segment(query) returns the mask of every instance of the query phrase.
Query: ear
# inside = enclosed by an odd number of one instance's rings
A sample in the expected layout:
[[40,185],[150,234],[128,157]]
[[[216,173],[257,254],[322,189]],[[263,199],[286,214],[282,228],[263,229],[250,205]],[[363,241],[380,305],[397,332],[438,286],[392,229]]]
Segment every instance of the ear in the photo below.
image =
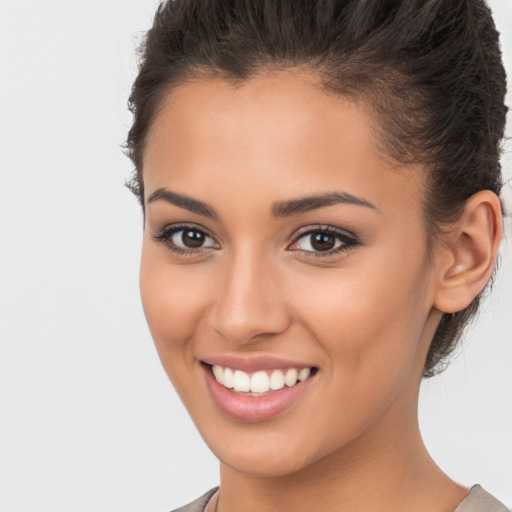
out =
[[502,236],[502,224],[501,205],[499,199],[493,192],[487,190],[476,193],[468,199],[460,219],[456,221],[448,233],[441,236],[444,242],[438,254],[437,274],[438,284],[435,297],[434,306],[439,310],[446,313],[451,313],[459,311],[467,307],[471,302],[483,289],[489,280],[493,270]]

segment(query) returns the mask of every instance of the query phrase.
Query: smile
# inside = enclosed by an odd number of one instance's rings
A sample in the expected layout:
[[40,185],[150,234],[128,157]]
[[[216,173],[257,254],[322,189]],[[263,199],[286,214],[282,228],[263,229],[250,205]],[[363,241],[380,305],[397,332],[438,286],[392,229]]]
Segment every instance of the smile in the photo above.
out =
[[285,386],[292,387],[305,380],[310,376],[312,368],[304,368],[300,369],[296,368],[266,370],[262,370],[251,373],[218,365],[212,365],[212,372],[217,382],[226,388],[232,390],[236,393],[240,393],[249,394],[249,396],[260,396],[271,391],[282,390]]
[[261,363],[255,364],[247,363],[245,370],[239,369],[235,363],[231,367],[215,364],[201,363],[210,395],[217,408],[230,418],[245,422],[257,422],[269,420],[282,414],[299,403],[304,395],[317,379],[318,368],[301,366],[284,368],[279,368],[274,361],[267,370]]

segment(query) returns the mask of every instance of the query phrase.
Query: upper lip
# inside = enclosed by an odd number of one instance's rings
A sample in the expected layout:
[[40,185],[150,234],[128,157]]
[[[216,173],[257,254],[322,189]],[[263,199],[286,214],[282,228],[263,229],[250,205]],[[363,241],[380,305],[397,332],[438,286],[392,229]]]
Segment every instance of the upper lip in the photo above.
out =
[[268,355],[254,355],[250,356],[230,355],[215,355],[202,358],[201,361],[209,365],[216,365],[233,369],[240,370],[250,373],[262,370],[284,369],[293,368],[299,369],[306,368],[312,368],[313,365],[306,363],[284,359],[279,357]]

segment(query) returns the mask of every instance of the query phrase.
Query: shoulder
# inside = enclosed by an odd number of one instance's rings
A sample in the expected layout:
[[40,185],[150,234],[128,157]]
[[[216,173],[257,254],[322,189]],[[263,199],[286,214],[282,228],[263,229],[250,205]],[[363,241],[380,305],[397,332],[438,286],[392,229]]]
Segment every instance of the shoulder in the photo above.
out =
[[508,508],[486,491],[479,485],[475,485],[471,489],[468,495],[456,508],[453,512],[510,512]]
[[[508,508],[486,491],[480,485],[476,485],[471,488],[470,494],[456,507],[453,512],[511,512]],[[212,489],[194,501],[171,512],[202,512],[212,497],[217,492],[218,487]]]
[[218,489],[218,487],[212,489],[196,500],[184,506],[174,510],[173,512],[203,512],[205,507],[208,502]]

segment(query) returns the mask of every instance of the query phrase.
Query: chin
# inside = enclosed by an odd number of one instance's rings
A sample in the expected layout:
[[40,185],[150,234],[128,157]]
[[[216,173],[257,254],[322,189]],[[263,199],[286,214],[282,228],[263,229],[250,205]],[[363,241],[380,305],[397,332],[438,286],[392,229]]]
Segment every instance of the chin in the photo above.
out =
[[235,471],[247,475],[264,478],[273,478],[284,477],[299,472],[310,464],[305,460],[298,458],[297,454],[293,454],[289,456],[280,452],[274,453],[270,456],[255,450],[253,454],[229,454],[220,459],[221,463]]
[[[269,428],[264,432],[243,432],[241,436],[234,432],[224,433],[216,435],[210,431],[203,438],[210,449],[222,464],[237,472],[258,477],[284,477],[300,471],[323,457],[319,449],[311,439],[305,441],[304,437],[292,435],[288,432],[284,433],[278,429],[272,432]],[[253,430],[249,426],[248,430]]]

